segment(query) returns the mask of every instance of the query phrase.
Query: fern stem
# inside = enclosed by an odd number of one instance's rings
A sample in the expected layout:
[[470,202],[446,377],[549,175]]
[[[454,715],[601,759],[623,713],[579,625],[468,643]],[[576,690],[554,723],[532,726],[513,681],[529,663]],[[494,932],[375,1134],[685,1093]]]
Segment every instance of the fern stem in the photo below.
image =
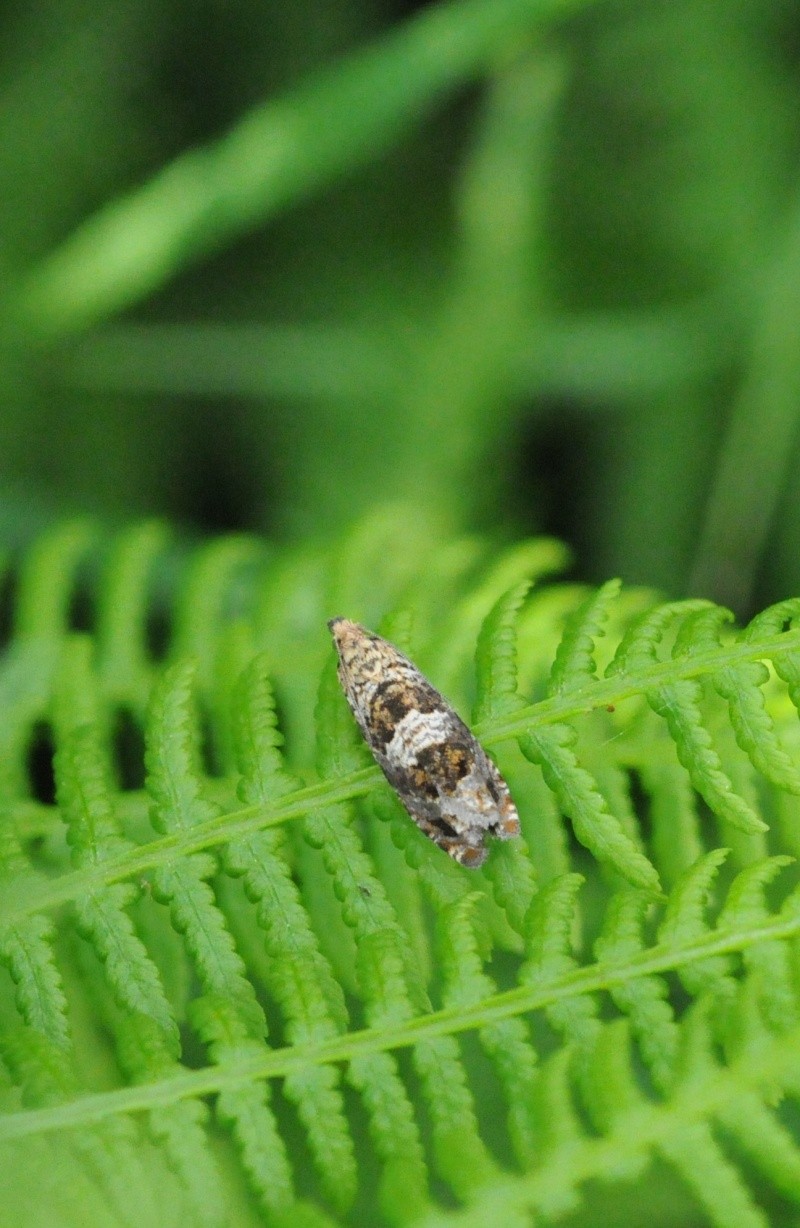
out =
[[[145,1087],[131,1087],[82,1097],[66,1104],[0,1116],[0,1140],[79,1125],[123,1112],[141,1111],[188,1097],[209,1095],[248,1079],[284,1077],[311,1064],[354,1060],[362,1055],[408,1047],[427,1039],[483,1027],[529,1011],[542,1010],[576,995],[605,991],[639,977],[669,972],[707,959],[743,951],[763,942],[788,939],[800,935],[800,910],[755,927],[712,933],[681,946],[653,947],[621,966],[594,964],[567,972],[548,985],[514,987],[475,1004],[460,1005],[353,1032],[316,1045],[301,1045],[267,1051],[255,1059],[191,1071]],[[800,1030],[787,1035],[800,1053]]]

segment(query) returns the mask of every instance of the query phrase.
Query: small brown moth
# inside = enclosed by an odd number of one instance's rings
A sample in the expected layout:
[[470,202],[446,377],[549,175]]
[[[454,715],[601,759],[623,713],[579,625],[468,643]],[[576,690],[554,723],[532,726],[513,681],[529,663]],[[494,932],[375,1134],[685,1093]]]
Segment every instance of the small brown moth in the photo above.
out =
[[346,618],[334,618],[328,622],[339,657],[338,675],[349,704],[372,754],[414,821],[429,838],[465,867],[480,867],[489,855],[484,843],[487,835],[507,840],[520,834],[519,818],[507,786],[494,763],[450,705],[410,661],[389,642]]

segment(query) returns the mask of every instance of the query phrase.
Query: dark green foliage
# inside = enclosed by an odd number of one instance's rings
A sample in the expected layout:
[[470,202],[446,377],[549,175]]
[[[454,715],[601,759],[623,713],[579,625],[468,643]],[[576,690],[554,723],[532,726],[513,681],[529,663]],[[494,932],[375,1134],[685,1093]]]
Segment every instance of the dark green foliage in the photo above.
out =
[[445,0],[408,5],[370,0],[285,5],[243,0],[230,12],[212,0],[93,7],[77,0],[24,0],[10,18],[2,65],[0,264],[2,269],[0,465],[6,545],[28,540],[51,506],[102,509],[113,518],[160,512],[178,524],[278,528],[299,540],[342,527],[384,498],[415,498],[417,544],[431,522],[514,529],[553,526],[574,540],[584,574],[615,575],[725,599],[746,613],[756,586],[780,595],[798,588],[796,429],[800,245],[794,166],[798,148],[797,12],[768,0],[679,0],[670,5],[593,0]]

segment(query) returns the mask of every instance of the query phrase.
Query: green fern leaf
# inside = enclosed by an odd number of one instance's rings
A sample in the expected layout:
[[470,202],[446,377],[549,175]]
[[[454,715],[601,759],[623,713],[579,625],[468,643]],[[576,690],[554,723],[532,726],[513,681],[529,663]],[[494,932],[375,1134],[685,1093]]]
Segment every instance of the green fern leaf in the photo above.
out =
[[[407,1018],[412,1012],[406,979],[408,969],[403,940],[384,888],[377,878],[353,827],[353,818],[342,805],[311,813],[305,821],[304,834],[313,848],[319,849],[338,898],[346,925],[354,931],[357,943],[357,981],[368,1021],[376,1027]],[[414,1180],[422,1192],[428,1185],[420,1138],[413,1111],[393,1058],[386,1055],[373,1055],[351,1062],[347,1076],[361,1096],[368,1113],[373,1143],[384,1164],[379,1196],[385,1215],[395,1223],[406,1219],[407,1181]],[[351,730],[352,723],[342,719],[344,704],[330,664],[323,674],[317,711],[318,731],[318,761],[320,772],[343,770],[360,761],[360,750]]]
[[165,834],[186,830],[215,816],[219,809],[202,795],[199,732],[192,704],[192,689],[196,666],[190,661],[180,661],[164,672],[154,689],[150,706],[146,752],[147,788],[152,801],[151,819],[156,830]]
[[54,927],[46,917],[32,916],[21,926],[12,926],[0,932],[0,960],[7,967],[15,987],[15,1002],[20,1015],[31,1028],[39,1032],[60,1048],[66,1048],[70,1042],[70,1030],[67,1018],[67,1003],[52,947]]
[[737,1150],[746,1157],[750,1164],[767,1179],[771,1187],[786,1199],[796,1205],[800,1202],[800,1154],[795,1140],[789,1131],[776,1119],[757,1094],[743,1090],[739,1096],[733,1097],[718,1115],[719,1124],[726,1135],[734,1141]]
[[[523,701],[517,692],[517,625],[519,612],[532,583],[531,579],[525,579],[500,596],[482,623],[475,655],[477,691],[473,714],[475,723],[520,709]],[[496,900],[505,911],[513,928],[522,934],[525,913],[536,888],[536,879],[526,845],[521,840],[494,848],[485,873],[492,884]],[[498,763],[508,781],[502,752]]]
[[360,1093],[369,1117],[369,1127],[373,1145],[382,1165],[378,1195],[380,1210],[391,1224],[402,1225],[421,1217],[428,1205],[428,1179],[421,1141],[412,1106],[398,1074],[395,1060],[385,1052],[357,1057],[350,1063],[348,1077],[354,1088]]
[[398,807],[394,798],[376,791],[363,799],[360,808],[365,820],[367,846],[378,877],[384,882],[392,908],[405,933],[410,958],[418,969],[421,982],[426,984],[430,980],[433,954],[428,915],[425,906],[425,891],[421,875],[412,869],[403,842],[395,839],[396,830],[405,835],[409,826],[406,817],[397,815]]
[[[173,924],[184,938],[205,992],[235,1005],[245,1023],[248,1036],[261,1039],[265,1032],[264,1016],[224,918],[206,881],[216,870],[214,859],[207,854],[195,854],[158,867],[152,878],[155,898],[169,906]],[[153,826],[166,833],[178,833],[216,814],[216,808],[204,797],[200,773],[199,734],[193,719],[190,689],[194,671],[185,661],[167,670],[154,691],[147,740],[148,789],[153,800]]]
[[[373,1026],[409,1019],[416,1005],[427,1004],[427,997],[407,958],[406,945],[382,884],[378,881],[342,807],[313,819],[325,863],[341,901],[344,920],[354,929],[357,942],[357,975],[367,1018]],[[454,1041],[448,1037],[432,1039],[414,1047],[413,1060],[422,1083],[433,1130],[435,1157],[439,1174],[458,1192],[464,1194],[477,1180],[486,1178],[492,1167],[477,1128],[472,1100]],[[320,770],[329,770],[332,765],[339,769],[352,763],[350,732],[344,745],[333,745],[326,713],[341,699],[331,686],[331,671],[328,667],[323,675],[317,719],[327,730],[320,747]]]
[[473,721],[477,723],[516,709],[523,703],[517,692],[517,663],[516,630],[518,615],[532,584],[532,579],[524,579],[501,596],[484,619],[478,637],[475,656],[476,670],[476,698],[473,708]]
[[548,691],[552,695],[577,691],[596,679],[595,641],[602,635],[609,616],[609,608],[618,597],[621,587],[621,581],[612,579],[587,598],[569,618],[560,642],[552,669]]
[[178,605],[178,615],[175,621],[171,649],[173,660],[191,659],[197,663],[196,684],[200,692],[205,695],[212,682],[211,676],[221,632],[227,622],[248,612],[251,601],[252,584],[245,583],[244,576],[264,559],[264,547],[255,539],[243,536],[230,536],[213,542],[200,551],[192,561],[184,580],[182,599]]
[[473,1098],[460,1058],[457,1043],[453,1037],[439,1037],[416,1044],[413,1053],[414,1065],[424,1089],[427,1109],[432,1123],[436,1169],[441,1178],[445,1180],[460,1199],[467,1199],[471,1193],[491,1179],[496,1170],[479,1132]]
[[643,787],[649,799],[652,836],[653,859],[666,886],[671,888],[682,873],[700,857],[703,851],[696,797],[690,778],[680,763],[674,745],[666,736],[647,738],[647,749],[644,756],[637,764]]
[[623,830],[619,822],[610,812],[605,801],[588,772],[579,765],[573,749],[576,739],[576,731],[567,725],[559,724],[531,730],[519,739],[520,748],[526,757],[541,767],[545,781],[556,796],[563,812],[570,818],[577,837],[600,861],[608,864],[634,885],[655,891],[660,890],[657,872],[649,860],[638,850]]
[[[54,704],[57,749],[55,767],[58,803],[68,828],[68,838],[75,866],[88,868],[122,855],[130,846],[123,837],[112,805],[110,775],[100,742],[98,698],[89,662],[89,643],[84,639],[73,639],[66,644]],[[169,1044],[177,1051],[178,1039],[176,1019],[165,997],[158,972],[138,936],[126,911],[137,893],[130,884],[113,884],[96,891],[90,890],[75,901],[77,930],[92,944],[106,971],[110,985],[121,1007],[150,1016],[162,1029]]]
[[[611,1131],[628,1116],[644,1106],[645,1102],[634,1076],[631,1061],[630,1028],[626,1020],[617,1020],[597,1029],[591,1059],[582,1086],[585,1100],[594,1127],[603,1134]],[[633,1145],[627,1154],[614,1168],[614,1175],[628,1181],[639,1175],[647,1162],[647,1149],[643,1147],[639,1152]]]
[[756,644],[762,641],[768,641],[780,636],[787,630],[791,629],[800,615],[800,598],[789,598],[773,605],[755,615],[751,621],[742,633],[742,638],[750,643]]
[[[729,850],[717,849],[702,858],[685,872],[670,895],[658,933],[659,941],[668,945],[690,943],[704,934],[707,928],[705,912],[713,885]],[[713,989],[722,994],[730,993],[733,987],[729,974],[730,961],[724,956],[715,956],[697,962],[680,971],[680,975],[689,992],[697,994],[707,988]]]
[[[746,832],[764,831],[767,827],[742,797],[737,794],[723,768],[710,736],[703,724],[701,685],[693,679],[682,680],[646,690],[647,700],[655,712],[665,720],[676,746],[680,761],[688,772],[694,786],[712,810],[734,826]],[[642,616],[625,635],[609,668],[609,675],[614,676],[633,670],[645,670],[657,662],[657,649],[668,627],[679,617],[689,620],[690,627],[698,626],[693,616],[705,617],[709,612],[713,622],[719,618],[718,611],[707,602],[691,601],[662,606]],[[685,634],[675,642],[679,651],[685,646]]]
[[[579,1178],[569,1164],[565,1164],[562,1157],[581,1145],[582,1128],[575,1108],[570,1081],[570,1073],[575,1055],[569,1046],[565,1046],[542,1065],[541,1077],[537,1085],[534,1104],[536,1109],[542,1150],[541,1159],[541,1172],[554,1175],[551,1180],[544,1179],[537,1194],[536,1204],[544,1216],[555,1219],[570,1214],[579,1208],[581,1199],[578,1187]],[[535,1202],[520,1190],[514,1200],[517,1206],[532,1207]]]
[[[726,631],[727,612],[702,601],[657,606],[641,615],[642,596],[615,598],[616,584],[587,597],[564,585],[522,601],[538,555],[529,543],[494,560],[471,543],[425,547],[427,560],[450,557],[446,594],[413,560],[421,544],[388,550],[403,522],[396,512],[350,536],[341,562],[336,549],[278,550],[265,572],[259,547],[240,540],[170,557],[156,525],[97,549],[71,531],[50,537],[22,568],[22,618],[0,663],[0,923],[0,957],[12,972],[0,994],[0,1046],[5,1056],[0,1148],[26,1180],[25,1199],[53,1221],[31,1175],[53,1156],[70,1158],[63,1199],[74,1219],[101,1207],[122,1223],[194,1222],[212,1228],[241,1213],[278,1228],[341,1228],[355,1217],[392,1225],[523,1225],[569,1215],[599,1220],[623,1214],[619,1182],[658,1183],[670,1167],[699,1223],[764,1223],[796,1206],[800,1157],[792,1115],[800,1086],[800,1001],[795,970],[800,901],[786,853],[796,851],[793,781],[800,737],[785,698],[800,695],[798,603],[780,603],[741,634]],[[324,628],[331,593],[364,607],[396,642],[414,640],[431,675],[465,698],[475,637],[481,738],[498,756],[519,808],[526,839],[496,846],[478,875],[451,861],[411,823],[369,759],[339,688]],[[118,788],[119,712],[138,725],[144,715],[148,790]],[[46,777],[49,730],[55,746],[56,801],[33,791],[31,754]],[[152,618],[177,627],[166,671],[152,662]],[[526,706],[517,679],[540,693],[566,611],[571,610],[546,700]],[[726,871],[699,799],[712,800],[732,849]],[[92,637],[71,634],[75,594],[98,610]],[[558,805],[595,859],[569,843]],[[766,843],[760,818],[778,819]],[[671,893],[660,898],[654,866]],[[314,720],[314,687],[325,659]]]
[[[194,1098],[173,1101],[154,1107],[146,1116],[150,1135],[163,1152],[171,1170],[176,1174],[187,1209],[199,1224],[213,1226],[223,1221],[224,1199],[220,1172],[210,1145],[207,1129],[209,1106]],[[119,1010],[109,998],[95,976],[93,997],[108,1030],[114,1035],[118,1059],[122,1070],[134,1084],[147,1085],[175,1077],[182,1070],[173,1049],[167,1042],[161,1029],[148,1016]]]
[[224,919],[216,904],[212,890],[204,880],[213,874],[216,868],[212,859],[205,855],[192,855],[173,867],[162,867],[153,875],[153,888],[156,899],[169,906],[173,924],[185,940],[201,982],[207,991],[235,1004],[247,1020],[249,1035],[263,1037],[265,1030],[264,1017]]
[[[479,1029],[478,1038],[495,1069],[507,1103],[509,1132],[516,1157],[523,1168],[531,1163],[536,1153],[536,1134],[533,1101],[538,1076],[537,1057],[524,1021],[519,1018],[509,1018]],[[483,969],[475,930],[474,911],[481,897],[478,893],[471,893],[443,909],[438,920],[442,968],[445,982],[443,997],[446,1006],[461,1006],[482,1001],[496,992],[496,984]]]
[[152,682],[151,665],[147,643],[147,623],[150,601],[148,584],[157,562],[167,547],[168,531],[160,522],[147,522],[126,531],[115,545],[106,567],[98,604],[96,637],[98,670],[102,680],[104,693],[110,701],[130,705],[137,714],[143,714]]
[[690,680],[684,680],[666,687],[659,688],[647,694],[654,711],[665,719],[675,743],[680,761],[688,772],[696,789],[714,812],[744,832],[766,831],[766,825],[754,812],[744,799],[736,793],[730,779],[723,770],[719,756],[713,748],[712,739],[702,723],[701,699],[702,695],[700,684]]
[[[520,979],[526,983],[551,982],[569,973],[578,965],[571,953],[572,930],[577,916],[577,894],[584,881],[581,875],[569,874],[551,883],[539,893],[532,904],[529,920],[528,960],[521,971]],[[592,995],[562,996],[546,1009],[546,1013],[553,1027],[564,1034],[575,1050],[583,1066],[594,1045],[599,1025],[597,1003]]]
[[791,759],[777,739],[774,723],[768,713],[761,688],[769,681],[769,671],[762,663],[755,662],[721,671],[714,675],[713,683],[718,693],[729,702],[732,727],[738,743],[747,754],[758,771],[778,787],[800,794],[800,776]]
[[[794,974],[790,953],[785,943],[775,940],[769,940],[749,946],[744,954],[744,961],[759,987],[758,998],[760,1008],[771,1027],[785,1031],[798,1025],[798,1005],[794,983]],[[785,856],[774,856],[741,871],[733,881],[717,920],[716,931],[756,930],[771,919],[765,896],[765,888],[783,868],[793,863],[793,859]]]
[[687,1125],[661,1143],[659,1149],[664,1158],[671,1164],[694,1194],[705,1211],[709,1221],[718,1228],[769,1228],[769,1222],[765,1214],[755,1203],[737,1169],[727,1158],[715,1140],[709,1127],[702,1122]]
[[719,848],[706,855],[688,869],[669,897],[659,935],[661,940],[670,943],[690,942],[702,932],[705,926],[704,915],[712,887],[728,854],[728,850]]
[[[150,1223],[155,1222],[153,1206],[137,1149],[135,1127],[129,1118],[118,1116],[100,1126],[76,1132],[67,1143],[67,1159],[94,1185],[100,1189],[117,1222],[125,1228],[134,1228],[144,1216]],[[62,1050],[54,1046],[42,1035],[26,1029],[6,1029],[0,1036],[0,1053],[29,1102],[38,1105],[59,1103],[67,1100],[75,1093],[75,1080]],[[130,1195],[131,1189],[143,1189],[142,1202],[137,1206],[132,1205]]]
[[632,621],[621,640],[606,672],[609,677],[646,672],[658,659],[658,649],[667,631],[675,622],[692,614],[714,608],[710,602],[700,599],[666,603],[647,610]]
[[[642,1056],[656,1088],[663,1093],[671,1086],[680,1031],[669,1001],[669,987],[663,977],[643,975],[612,987],[610,993],[616,1005],[629,1016],[633,1034],[640,1045]],[[603,929],[595,944],[596,957],[603,964],[625,963],[645,950],[643,927],[646,914],[652,905],[652,897],[643,892],[626,891],[617,893],[612,899],[604,917]]]
[[765,898],[765,888],[785,866],[792,864],[793,858],[781,855],[769,858],[758,864],[747,868],[739,873],[729,889],[726,899],[717,919],[717,929],[754,928],[766,920],[769,914]]
[[[763,662],[753,661],[730,666],[714,672],[712,682],[718,693],[728,702],[732,726],[737,742],[751,760],[755,768],[776,785],[795,793],[800,792],[800,774],[777,739],[774,723],[768,713],[762,689],[769,680],[769,672]],[[730,612],[719,607],[693,614],[684,621],[676,641],[675,657],[695,655],[721,648],[720,631],[723,624],[732,620]]]
[[[224,862],[228,871],[244,878],[248,898],[257,904],[257,916],[270,953],[269,985],[284,1014],[289,1038],[294,1044],[328,1039],[345,1029],[348,1017],[341,989],[321,951],[285,857],[282,833],[267,831],[229,844]],[[346,1209],[354,1197],[356,1182],[355,1162],[336,1071],[323,1065],[290,1075],[285,1084],[286,1095],[296,1103],[324,1189],[340,1210]],[[292,790],[293,783],[283,766],[273,696],[266,676],[266,657],[258,656],[243,674],[235,698],[235,735],[241,778],[239,793],[246,804],[266,804]]]
[[437,634],[432,650],[438,664],[437,673],[438,683],[447,694],[455,689],[460,670],[469,659],[481,626],[495,604],[513,587],[524,582],[530,586],[537,579],[562,567],[567,559],[564,549],[560,543],[546,539],[522,542],[510,548],[497,559],[488,573],[475,588],[463,598],[444,621]]
[[[15,987],[15,1004],[20,1015],[30,1028],[39,1032],[58,1048],[67,1049],[71,1039],[67,1013],[67,1003],[53,948],[55,925],[46,917],[35,914],[8,926],[0,927],[0,961],[8,970]],[[7,811],[0,821],[0,887],[6,888],[15,881],[24,881],[31,873],[30,861],[24,855],[10,815]]]
[[231,700],[234,721],[238,768],[241,776],[238,792],[244,804],[267,803],[292,791],[297,784],[286,770],[281,752],[283,740],[279,730],[273,691],[269,681],[267,654],[259,654],[249,664],[238,680],[236,693]]
[[132,922],[124,910],[131,902],[134,892],[130,885],[116,885],[90,895],[76,903],[76,921],[78,932],[90,942],[104,966],[111,986],[121,1006],[149,1016],[160,1026],[168,1042],[177,1053],[178,1043],[177,1023],[165,996],[157,970],[135,932]]
[[[782,634],[787,626],[791,628],[795,626],[800,615],[800,599],[794,598],[778,603],[757,615],[742,633],[742,639],[747,643],[757,645],[760,641],[773,639]],[[800,711],[800,653],[780,651],[772,659],[773,667],[778,676],[786,683],[790,699],[796,708]]]
[[[239,1084],[230,1085],[221,1090],[217,1103],[217,1112],[221,1120],[229,1124],[237,1141],[249,1182],[267,1213],[273,1215],[285,1212],[295,1201],[291,1172],[285,1146],[269,1103],[269,1088],[264,1084],[245,1079]],[[211,992],[196,999],[191,1008],[192,1021],[208,1047],[215,1061],[234,1065],[259,1055],[262,1047],[247,1035],[247,1022],[238,1004]]]
[[86,521],[73,521],[57,527],[39,539],[25,556],[18,577],[18,588],[15,609],[15,632],[19,638],[57,638],[68,631],[71,600],[74,594],[75,572],[79,563],[87,554],[95,535]]

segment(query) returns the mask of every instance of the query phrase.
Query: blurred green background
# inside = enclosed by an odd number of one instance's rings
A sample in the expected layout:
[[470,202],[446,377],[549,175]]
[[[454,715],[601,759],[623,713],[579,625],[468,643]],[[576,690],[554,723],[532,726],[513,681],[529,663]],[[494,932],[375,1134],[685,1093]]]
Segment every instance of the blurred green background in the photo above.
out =
[[194,533],[255,529],[287,542],[318,541],[385,502],[400,499],[444,531],[479,530],[503,541],[539,531],[561,535],[574,547],[576,574],[595,581],[609,576],[729,602],[739,615],[800,590],[800,485],[796,424],[800,393],[800,10],[787,0],[682,0],[612,3],[583,0],[480,0],[416,5],[396,0],[298,0],[293,4],[175,0],[24,0],[5,9],[0,38],[0,246],[3,290],[0,538],[22,544],[47,520],[79,509],[115,524],[141,514],[166,516]]

